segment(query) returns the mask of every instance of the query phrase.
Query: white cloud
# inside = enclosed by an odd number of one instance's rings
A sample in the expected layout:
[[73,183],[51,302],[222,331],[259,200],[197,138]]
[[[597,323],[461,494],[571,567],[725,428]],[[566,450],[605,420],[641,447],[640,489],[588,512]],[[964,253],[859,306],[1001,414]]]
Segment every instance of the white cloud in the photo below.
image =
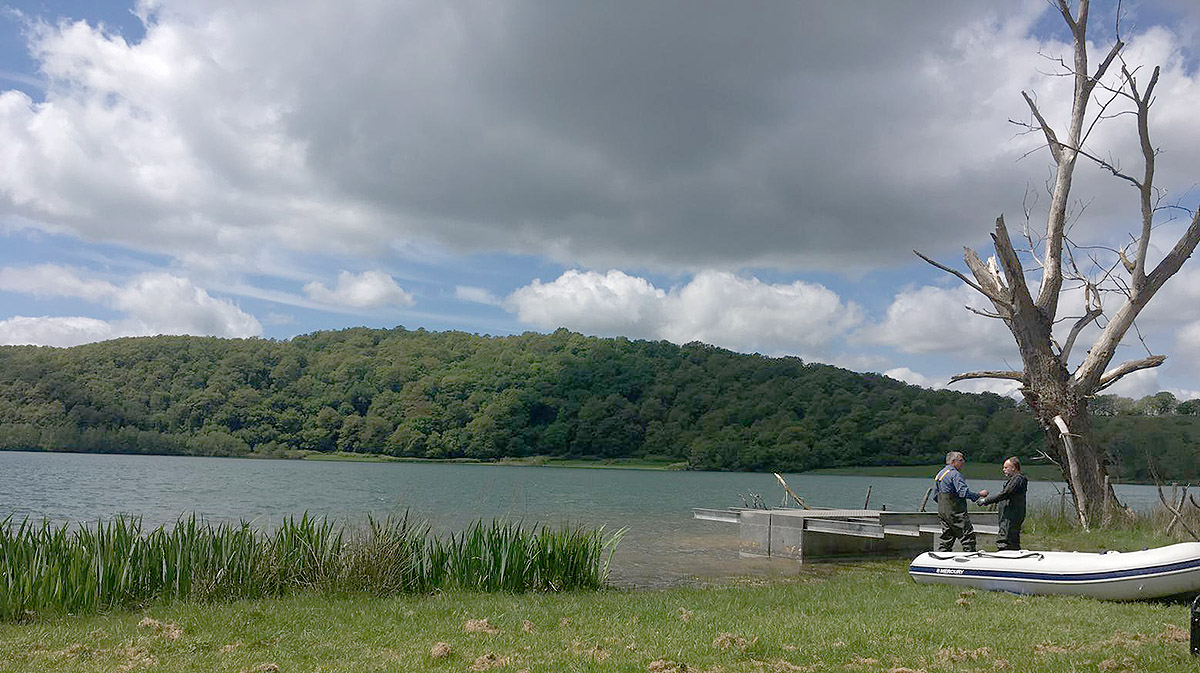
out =
[[69,297],[82,299],[92,302],[101,302],[117,293],[117,288],[108,281],[92,278],[81,278],[74,270],[53,264],[43,264],[29,267],[0,267],[0,290],[29,294],[38,297]]
[[114,338],[122,335],[118,334],[111,323],[87,317],[31,317],[18,316],[0,321],[0,344],[9,345],[36,345],[66,347]]
[[984,298],[969,287],[963,285],[950,288],[927,286],[903,290],[895,295],[882,322],[864,329],[856,336],[864,342],[889,346],[901,352],[912,354],[935,353],[955,354],[998,359],[1015,355],[1016,351],[1011,334],[1002,321],[985,317],[967,310],[966,306],[981,309],[992,309]]
[[130,316],[124,322],[143,334],[179,334],[233,336],[237,337],[256,336],[262,334],[262,326],[258,320],[227,300],[213,298],[203,289],[195,286],[187,279],[163,273],[141,275],[116,291],[111,300],[112,307]]
[[1114,394],[1124,397],[1136,399],[1164,390],[1159,381],[1157,369],[1147,369],[1133,372],[1125,376],[1103,391],[1102,394]]
[[357,275],[343,270],[338,277],[337,285],[332,290],[316,280],[303,286],[305,293],[312,300],[320,303],[332,305],[345,305],[358,308],[369,308],[391,306],[412,306],[415,302],[412,295],[400,287],[390,275],[377,271],[368,271]]
[[906,367],[900,367],[885,371],[883,374],[889,377],[909,384],[931,389],[943,388],[945,382],[936,380],[914,371]]
[[455,297],[459,300],[487,305],[499,306],[503,304],[503,301],[487,290],[483,288],[470,286],[457,286],[455,289]]
[[948,384],[942,387],[962,392],[979,393],[988,392],[1020,400],[1022,396],[1019,392],[1021,384],[1015,381],[1000,379],[969,379],[952,384]]
[[549,329],[564,326],[584,333],[667,340],[677,343],[700,341],[739,351],[784,354],[824,353],[862,320],[862,310],[855,304],[843,302],[837,294],[822,286],[808,283],[772,284],[726,272],[703,271],[686,284],[664,292],[645,279],[612,270],[605,274],[589,271],[568,270],[550,284],[537,281],[512,293],[506,303],[522,322]]
[[1015,381],[995,379],[968,379],[951,384],[948,377],[939,378],[935,377],[930,377],[905,367],[901,367],[885,371],[884,375],[910,384],[932,389],[948,389],[963,392],[981,393],[988,392],[1017,399],[1021,398],[1018,390],[1021,384]]
[[1177,332],[1176,340],[1174,346],[1174,351],[1169,357],[1168,361],[1175,360],[1174,364],[1190,374],[1193,379],[1200,374],[1200,319],[1186,325]]
[[84,300],[118,312],[120,317],[108,321],[85,317],[14,317],[0,323],[0,341],[7,343],[27,343],[65,346],[118,337],[164,334],[208,335],[228,337],[245,337],[262,335],[262,326],[258,320],[229,301],[213,297],[187,279],[165,273],[141,274],[122,284],[84,275],[75,269],[54,265],[41,265],[24,268],[10,267],[0,268],[0,290],[44,297],[64,297]]
[[507,303],[516,313],[521,322],[547,328],[565,327],[590,334],[637,336],[647,338],[658,336],[658,324],[662,322],[661,308],[668,295],[644,279],[628,275],[618,270],[611,270],[604,274],[588,271],[568,270],[553,282],[543,283],[539,280],[515,291],[508,298]]

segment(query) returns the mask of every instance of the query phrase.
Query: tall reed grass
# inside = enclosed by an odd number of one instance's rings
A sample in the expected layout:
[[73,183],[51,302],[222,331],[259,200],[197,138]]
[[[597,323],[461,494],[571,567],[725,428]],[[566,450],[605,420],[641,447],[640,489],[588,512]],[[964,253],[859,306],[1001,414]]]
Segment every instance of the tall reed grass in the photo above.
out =
[[605,536],[603,529],[526,527],[516,523],[477,521],[462,532],[438,538],[427,524],[413,522],[407,517],[369,518],[366,526],[352,530],[306,514],[300,518],[287,518],[272,533],[258,533],[248,523],[212,525],[189,515],[172,526],[143,531],[141,519],[123,516],[76,528],[48,523],[0,521],[0,620],[13,620],[44,612],[83,613],[177,599],[209,601],[278,596],[301,589],[325,593],[366,592],[384,596],[452,588],[509,592],[597,589],[606,584],[609,561],[622,532]]
[[1175,514],[1161,505],[1145,510],[1114,510],[1086,530],[1081,526],[1069,499],[1031,506],[1023,530],[1023,544],[1028,548],[1054,549],[1084,551],[1123,550],[1134,550],[1196,540],[1192,532],[1200,534],[1200,509],[1189,503],[1181,509],[1182,521],[1176,520]]

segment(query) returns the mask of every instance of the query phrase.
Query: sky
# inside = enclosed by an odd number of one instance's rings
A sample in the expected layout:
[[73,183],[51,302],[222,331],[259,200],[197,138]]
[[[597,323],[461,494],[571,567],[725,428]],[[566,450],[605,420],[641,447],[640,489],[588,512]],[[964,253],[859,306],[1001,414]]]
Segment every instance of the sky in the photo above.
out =
[[[994,220],[1002,214],[1015,236],[1044,224],[1051,159],[1039,139],[1012,122],[1030,119],[1021,91],[1030,92],[1052,125],[1063,128],[1069,113],[1070,79],[1054,75],[1070,56],[1067,32],[1047,0],[989,1],[864,0],[859,2],[659,0],[648,2],[322,0],[0,0],[0,343],[69,346],[125,336],[179,334],[285,339],[318,330],[365,326],[503,335],[568,329],[590,335],[707,343],[740,352],[788,355],[938,388],[959,372],[1021,367],[1005,325],[967,310],[989,306],[956,278],[918,259],[914,249],[961,271],[964,245],[987,257]],[[1163,68],[1151,122],[1164,208],[1154,233],[1150,261],[1169,250],[1200,203],[1199,5],[1187,0],[1095,3],[1091,31],[1097,63],[1119,29],[1130,68]],[[1136,398],[1166,389],[1182,399],[1200,397],[1200,263],[1192,259],[1150,303],[1112,363],[1165,353],[1166,364],[1127,377],[1108,391]],[[1076,173],[1071,237],[1083,258],[1127,243],[1139,225],[1135,190],[1094,166],[1081,164]],[[1113,114],[1090,135],[1089,150],[1138,171],[1137,134],[1128,116]],[[977,380],[954,384],[954,390],[1012,392],[1015,382]],[[1081,292],[1066,295],[1060,318],[1083,314]]]

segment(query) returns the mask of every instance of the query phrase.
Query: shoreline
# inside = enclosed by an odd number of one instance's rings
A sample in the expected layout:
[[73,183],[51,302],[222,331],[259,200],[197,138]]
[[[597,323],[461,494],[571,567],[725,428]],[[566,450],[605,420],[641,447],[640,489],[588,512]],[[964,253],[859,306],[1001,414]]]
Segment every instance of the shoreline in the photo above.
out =
[[[459,458],[430,458],[342,452],[293,451],[283,454],[251,453],[237,456],[223,455],[198,455],[174,453],[149,453],[98,451],[64,451],[35,448],[1,448],[0,452],[58,454],[144,456],[157,456],[187,458],[223,458],[261,460],[297,460],[320,462],[414,463],[597,469],[611,469],[665,471],[692,471],[686,461],[650,460],[635,458],[591,459],[544,456],[515,457],[491,459]],[[782,474],[800,474],[818,476],[857,476],[864,477],[933,478],[942,465],[863,466],[819,468],[802,472],[781,471]],[[999,463],[968,462],[962,471],[967,481],[978,480],[1003,481]],[[1023,466],[1023,471],[1031,481],[1065,482],[1062,475],[1055,466],[1035,464]],[[1154,485],[1153,481],[1113,479],[1113,485]],[[742,471],[747,474],[769,474],[777,470],[765,469],[758,471]],[[1162,486],[1171,486],[1182,481],[1167,481]],[[719,469],[718,472],[738,472]]]
[[556,458],[547,456],[537,456],[488,460],[468,458],[456,458],[446,459],[355,454],[343,452],[329,453],[312,452],[296,457],[300,460],[318,461],[377,462],[421,463],[537,467],[560,467],[590,469],[613,469],[671,471],[682,471],[688,469],[686,461],[657,461],[631,458],[603,459]]

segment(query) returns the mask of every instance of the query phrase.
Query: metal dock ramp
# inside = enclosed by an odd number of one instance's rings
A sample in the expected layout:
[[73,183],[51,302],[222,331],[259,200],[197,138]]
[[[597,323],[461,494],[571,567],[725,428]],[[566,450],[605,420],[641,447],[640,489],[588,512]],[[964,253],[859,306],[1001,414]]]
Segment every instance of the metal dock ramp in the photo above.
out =
[[[692,513],[695,519],[739,524],[740,554],[744,556],[792,558],[799,561],[876,558],[910,556],[933,549],[940,530],[936,512],[907,512],[860,509],[717,509],[695,508]],[[980,545],[993,544],[998,530],[997,512],[971,511],[971,519]]]

